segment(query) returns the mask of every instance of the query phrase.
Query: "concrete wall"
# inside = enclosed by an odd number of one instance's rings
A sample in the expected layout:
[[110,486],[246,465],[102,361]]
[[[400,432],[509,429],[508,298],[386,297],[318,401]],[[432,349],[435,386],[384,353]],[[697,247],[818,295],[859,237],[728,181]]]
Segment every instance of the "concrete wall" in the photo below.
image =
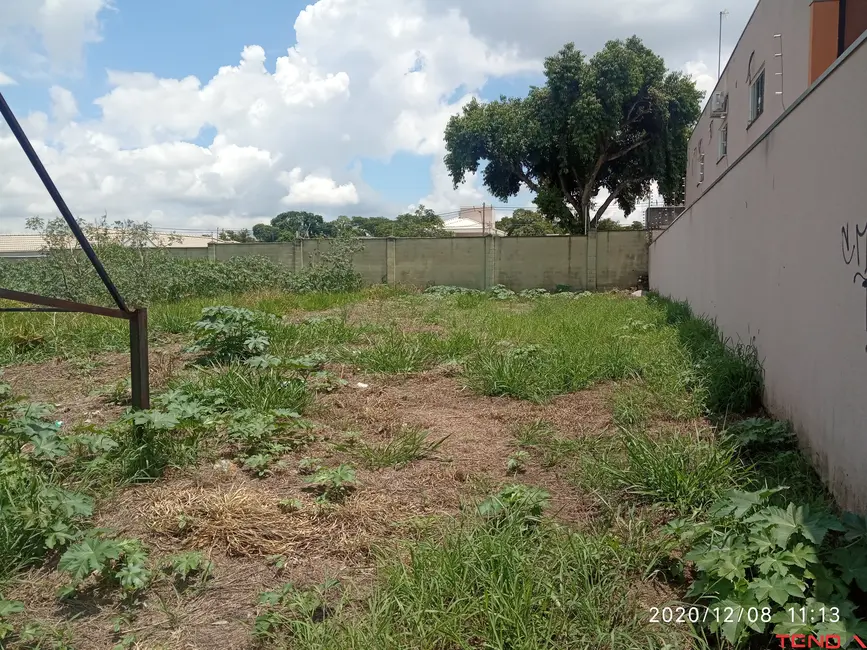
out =
[[[452,285],[481,289],[500,284],[519,290],[542,287],[551,290],[562,284],[578,290],[601,290],[636,287],[648,271],[648,231],[614,231],[594,233],[590,238],[562,236],[550,237],[372,238],[363,240],[364,248],[354,258],[354,266],[361,274],[366,284],[404,284],[413,286]],[[305,240],[296,242],[236,244],[211,244],[207,256],[213,261],[224,261],[236,256],[261,255],[298,271],[316,262],[331,245],[328,240]],[[183,249],[173,249],[173,253],[183,255]],[[188,249],[196,256],[198,249]]]
[[867,513],[867,349],[867,209],[864,204],[865,156],[867,149],[867,47],[865,34],[763,137],[650,246],[650,285],[661,294],[690,302],[695,312],[713,317],[725,335],[754,343],[765,363],[765,405],[776,416],[790,420],[841,506]]
[[[759,0],[754,12],[731,56],[714,91],[711,95],[689,142],[689,155],[685,190],[687,205],[693,203],[733,162],[738,159],[809,85],[810,23],[810,0]],[[763,68],[765,72],[764,112],[750,124],[750,92],[751,82]],[[712,98],[716,92],[728,93],[728,110],[726,119],[711,118]],[[727,156],[719,157],[720,128],[727,123]],[[701,156],[704,152],[704,181],[701,180]],[[783,57],[775,56],[782,51]],[[780,33],[781,39],[774,37]]]

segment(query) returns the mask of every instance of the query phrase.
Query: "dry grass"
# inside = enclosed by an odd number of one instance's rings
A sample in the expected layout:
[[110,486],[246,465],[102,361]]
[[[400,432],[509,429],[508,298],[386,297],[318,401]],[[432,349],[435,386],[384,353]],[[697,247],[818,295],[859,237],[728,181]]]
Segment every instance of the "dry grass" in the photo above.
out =
[[283,513],[278,499],[267,491],[240,484],[223,487],[179,489],[171,485],[153,490],[144,515],[150,528],[158,534],[179,540],[185,548],[218,549],[231,556],[249,557],[278,555],[299,558],[328,554],[349,558],[368,547],[371,540],[385,534],[395,514],[395,505],[382,496],[374,494],[351,497],[338,507],[325,504],[305,504],[300,510]]

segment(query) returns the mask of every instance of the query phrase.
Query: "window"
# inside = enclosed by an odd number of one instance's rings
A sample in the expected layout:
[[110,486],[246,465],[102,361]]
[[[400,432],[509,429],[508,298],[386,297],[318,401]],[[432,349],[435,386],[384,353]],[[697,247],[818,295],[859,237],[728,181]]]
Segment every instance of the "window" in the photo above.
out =
[[720,160],[727,155],[727,136],[728,132],[727,123],[724,123],[719,129],[718,152],[718,160]]
[[705,176],[705,155],[703,149],[703,143],[700,139],[698,148],[699,156],[699,179],[698,184],[703,183]]
[[765,72],[763,69],[757,76],[750,89],[750,125],[763,113],[764,106],[765,84]]

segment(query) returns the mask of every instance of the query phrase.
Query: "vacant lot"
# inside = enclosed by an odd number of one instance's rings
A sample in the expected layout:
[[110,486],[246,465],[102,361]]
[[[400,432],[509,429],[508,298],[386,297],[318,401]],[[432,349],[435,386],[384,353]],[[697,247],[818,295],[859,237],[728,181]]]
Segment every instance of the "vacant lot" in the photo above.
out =
[[[150,311],[153,410],[129,414],[125,324],[87,315],[5,314],[0,321],[0,362],[3,366],[0,562],[0,638],[8,647],[91,648],[510,649],[769,647],[779,630],[853,633],[859,629],[859,584],[867,526],[859,517],[837,515],[784,424],[760,417],[761,366],[748,347],[721,343],[714,328],[678,304],[626,295],[522,295],[437,289],[424,293],[378,288],[349,294],[248,294],[154,305]],[[678,603],[756,611],[755,620],[665,622]],[[790,620],[791,610],[823,603],[840,610],[836,623]]]

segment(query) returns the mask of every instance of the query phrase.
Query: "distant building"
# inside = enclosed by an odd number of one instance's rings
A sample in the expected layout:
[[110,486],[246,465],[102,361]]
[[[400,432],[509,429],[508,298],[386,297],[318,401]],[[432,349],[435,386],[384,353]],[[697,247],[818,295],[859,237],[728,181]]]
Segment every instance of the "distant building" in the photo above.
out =
[[[22,258],[33,257],[39,257],[46,243],[42,236],[33,234],[0,234],[0,257]],[[215,237],[208,235],[172,235],[173,241],[168,241],[169,233],[156,233],[156,235],[165,237],[164,243],[165,247],[188,248],[207,248],[209,243],[214,243],[218,241]]]
[[646,209],[645,216],[645,227],[649,230],[665,229],[684,211],[684,206],[651,206]]
[[461,207],[458,217],[443,221],[445,229],[457,236],[481,236],[488,235],[505,236],[506,233],[495,228],[494,211],[492,206],[470,207]]

